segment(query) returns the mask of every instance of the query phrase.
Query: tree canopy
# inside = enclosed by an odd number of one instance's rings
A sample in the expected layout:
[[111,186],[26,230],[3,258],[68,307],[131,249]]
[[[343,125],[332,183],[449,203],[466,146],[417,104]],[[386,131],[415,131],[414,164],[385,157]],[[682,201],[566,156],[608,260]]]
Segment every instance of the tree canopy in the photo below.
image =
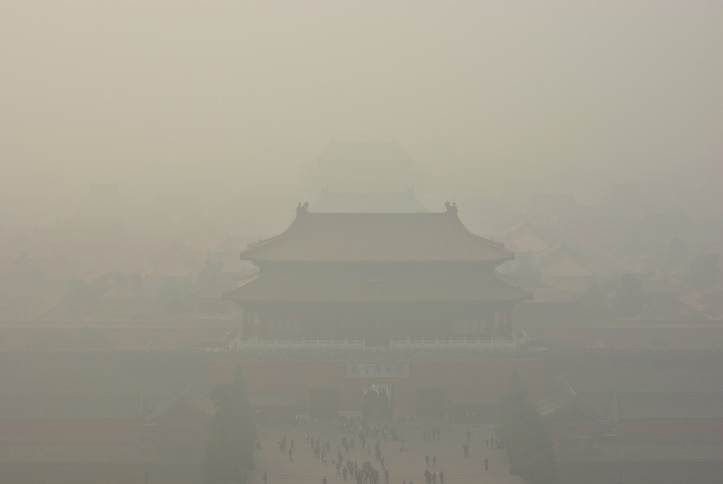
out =
[[557,482],[557,467],[552,443],[542,420],[542,416],[534,405],[529,402],[526,397],[527,391],[520,381],[517,372],[512,373],[508,394],[503,398],[500,415],[500,424],[497,430],[498,437],[507,450],[511,469],[511,473],[521,476],[530,484],[552,484]]
[[207,443],[204,470],[208,484],[220,484],[241,483],[246,470],[253,468],[253,455],[256,439],[256,432],[252,409],[248,400],[242,375],[238,371],[232,384],[217,385],[212,392],[212,398],[216,406],[216,411],[210,422],[209,438]]

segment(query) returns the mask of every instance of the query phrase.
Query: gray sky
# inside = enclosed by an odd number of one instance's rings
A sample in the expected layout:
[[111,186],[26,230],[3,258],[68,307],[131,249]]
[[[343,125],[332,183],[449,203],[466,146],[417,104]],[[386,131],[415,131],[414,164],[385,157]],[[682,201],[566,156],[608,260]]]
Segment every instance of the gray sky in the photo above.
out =
[[334,136],[394,136],[408,153],[425,164],[436,181],[473,184],[485,193],[574,187],[582,191],[608,181],[644,183],[674,205],[688,198],[695,207],[721,199],[723,108],[723,3],[718,1],[600,1],[344,2],[14,1],[0,2],[0,153],[2,194],[29,200],[72,200],[91,183],[117,183],[124,193],[149,194],[183,188],[197,179],[221,180],[226,190],[254,195],[272,185],[293,183]]

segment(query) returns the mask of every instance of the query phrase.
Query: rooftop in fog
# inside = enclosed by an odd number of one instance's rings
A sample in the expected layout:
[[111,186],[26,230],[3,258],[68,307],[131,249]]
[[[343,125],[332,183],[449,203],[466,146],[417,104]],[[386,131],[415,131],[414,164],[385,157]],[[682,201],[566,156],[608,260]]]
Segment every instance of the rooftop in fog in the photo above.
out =
[[362,262],[500,262],[514,258],[514,254],[506,250],[503,245],[471,233],[458,218],[456,206],[447,203],[447,212],[425,213],[309,213],[307,203],[297,208],[297,216],[287,230],[277,236],[251,244],[241,255],[242,259],[256,261],[315,261],[338,262],[353,261]]
[[435,302],[504,301],[518,301],[530,298],[529,293],[495,277],[485,278],[461,278],[421,277],[401,279],[385,278],[367,279],[343,277],[310,278],[300,285],[298,278],[277,276],[267,277],[259,273],[240,281],[235,289],[226,296],[230,299],[249,301],[304,301],[329,302]]

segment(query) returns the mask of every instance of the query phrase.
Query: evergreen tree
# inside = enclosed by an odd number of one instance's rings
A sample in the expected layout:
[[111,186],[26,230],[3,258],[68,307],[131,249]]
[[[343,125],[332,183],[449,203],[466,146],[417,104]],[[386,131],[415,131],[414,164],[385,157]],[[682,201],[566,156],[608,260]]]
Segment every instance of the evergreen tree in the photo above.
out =
[[215,413],[210,422],[209,439],[207,443],[204,470],[208,484],[228,484],[236,482],[242,482],[242,477],[245,471],[253,468],[253,455],[256,439],[256,433],[252,410],[246,392],[241,372],[237,372],[233,384],[217,385],[212,392],[212,398],[216,407]]
[[527,391],[520,381],[517,372],[512,372],[510,386],[507,396],[503,397],[500,415],[500,424],[497,430],[498,437],[507,450],[511,469],[511,473],[521,476],[530,484],[551,484],[557,482],[557,470],[553,447],[539,412],[535,406],[527,401],[526,395]]

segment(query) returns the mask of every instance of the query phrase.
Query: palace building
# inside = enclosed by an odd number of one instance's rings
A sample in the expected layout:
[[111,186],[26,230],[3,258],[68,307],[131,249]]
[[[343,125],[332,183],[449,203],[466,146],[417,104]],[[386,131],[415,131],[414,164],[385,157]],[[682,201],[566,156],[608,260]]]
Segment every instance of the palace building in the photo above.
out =
[[251,244],[240,256],[259,267],[259,272],[245,279],[227,296],[239,304],[242,317],[242,329],[229,358],[240,362],[252,401],[260,412],[280,415],[307,413],[318,415],[361,414],[428,416],[472,416],[490,413],[506,390],[512,370],[516,368],[535,398],[543,395],[543,371],[537,360],[518,347],[510,310],[517,302],[529,298],[528,293],[496,276],[495,267],[515,256],[502,245],[469,232],[459,218],[456,205],[446,203],[446,212],[402,213],[311,213],[307,203],[298,207],[295,219],[283,234]]

